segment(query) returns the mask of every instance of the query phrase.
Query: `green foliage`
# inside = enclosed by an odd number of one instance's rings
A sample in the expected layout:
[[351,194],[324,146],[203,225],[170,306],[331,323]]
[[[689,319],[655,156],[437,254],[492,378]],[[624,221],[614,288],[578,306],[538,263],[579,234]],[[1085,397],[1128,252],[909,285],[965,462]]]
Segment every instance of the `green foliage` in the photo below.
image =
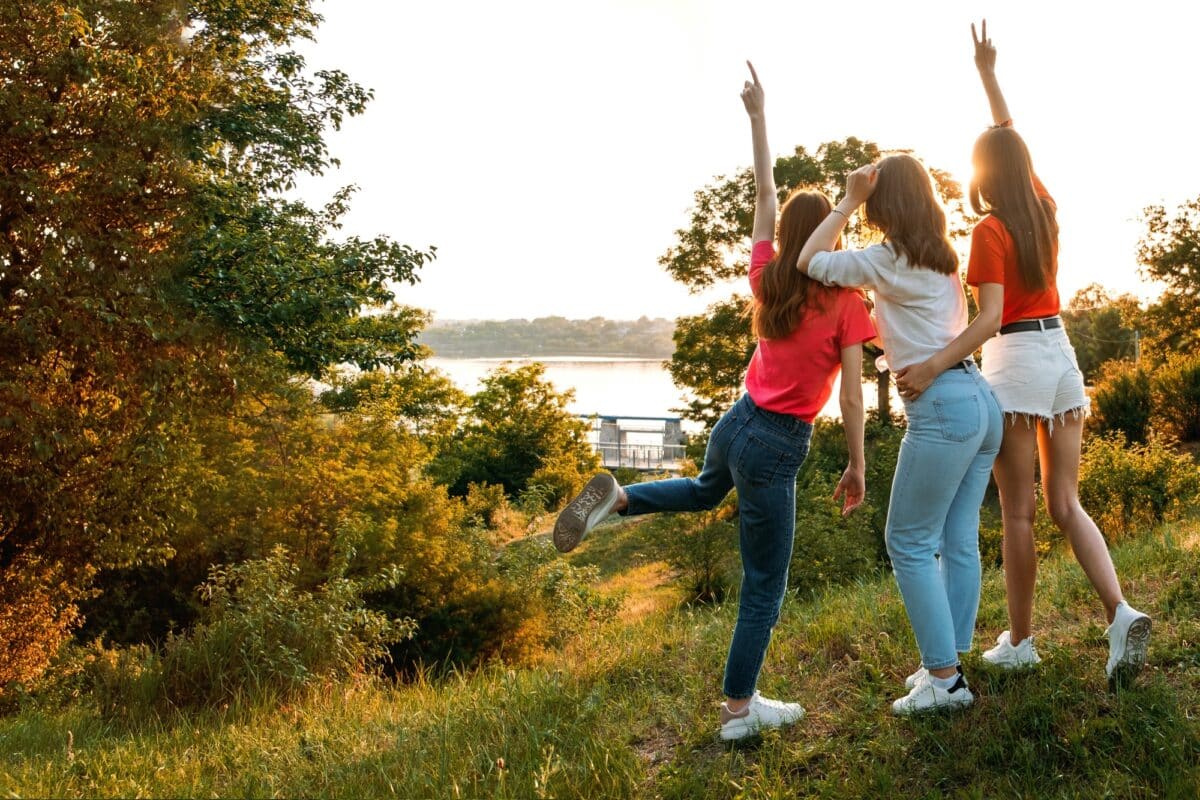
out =
[[511,510],[511,506],[502,486],[495,484],[483,484],[473,483],[468,485],[468,490],[464,500],[467,518],[486,529],[494,529],[502,523],[504,518]]
[[732,495],[715,511],[684,515],[664,515],[658,526],[666,560],[679,573],[687,594],[687,602],[701,604],[722,602],[738,581],[738,531],[736,518],[732,518],[736,507],[736,495]]
[[[179,279],[186,288],[186,302],[197,316],[210,321],[251,348],[279,354],[288,369],[317,379],[329,368],[345,362],[366,370],[402,365],[421,354],[413,339],[428,319],[422,311],[395,305],[395,283],[415,284],[417,270],[434,257],[434,247],[425,253],[380,237],[367,242],[354,237],[335,243],[329,238],[348,209],[349,191],[344,189],[321,211],[312,210],[300,202],[260,197],[256,187],[238,186],[220,193],[216,188],[197,202],[205,218],[193,241],[187,243],[188,260],[180,267]],[[363,307],[377,309],[377,313],[362,315]]]
[[1110,538],[1125,536],[1140,528],[1174,519],[1193,506],[1200,495],[1200,469],[1189,457],[1176,453],[1159,438],[1152,437],[1142,444],[1130,444],[1119,434],[1091,437],[1086,443],[1081,461],[1079,491],[1081,503]]
[[[16,628],[0,628],[0,651],[23,650],[22,676],[55,649],[47,636],[67,636],[76,603],[88,595],[94,575],[128,606],[161,593],[173,599],[202,579],[209,555],[262,556],[290,515],[305,532],[326,531],[293,551],[302,559],[322,549],[332,529],[315,509],[285,505],[306,490],[258,482],[286,424],[297,423],[305,436],[316,414],[289,401],[289,418],[255,399],[305,390],[290,382],[294,375],[318,376],[333,364],[397,365],[419,354],[412,339],[425,317],[394,303],[393,286],[412,282],[433,254],[381,239],[336,238],[351,193],[344,189],[319,210],[280,197],[303,174],[319,173],[335,163],[323,141],[326,130],[363,111],[371,94],[338,71],[311,70],[290,46],[312,36],[319,19],[308,0],[261,3],[84,0],[63,4],[15,0],[0,7],[0,294],[0,581],[36,597],[54,597]],[[264,413],[263,454],[232,452],[253,438],[233,432],[260,423],[232,419],[240,413]],[[134,628],[184,623],[174,613],[132,622],[121,635],[136,636]],[[201,516],[219,520],[214,542],[197,533]],[[272,517],[262,538],[249,523]],[[318,559],[305,570],[316,576],[324,566]],[[245,499],[230,489],[246,483]]]
[[299,587],[300,568],[281,547],[264,558],[212,569],[207,582],[199,589],[205,605],[199,622],[189,633],[167,640],[162,659],[162,685],[165,699],[175,706],[216,705],[243,694],[258,697],[288,696],[310,686],[345,680],[388,656],[386,646],[413,635],[412,620],[392,619],[363,605],[363,594],[396,585],[400,577],[397,570],[366,580],[352,580],[341,574],[349,564],[348,556],[319,590],[309,592]]
[[1091,414],[1087,424],[1089,429],[1101,434],[1120,433],[1130,442],[1139,443],[1145,442],[1150,434],[1150,427],[1153,408],[1150,373],[1128,361],[1114,360],[1106,363],[1099,372],[1091,398]]
[[395,420],[423,442],[431,452],[439,452],[446,448],[456,432],[469,399],[446,375],[419,362],[413,362],[392,370],[361,373],[348,377],[333,377],[331,388],[320,395],[321,402],[329,411],[342,414],[364,412]]
[[1061,314],[1065,322],[1065,328],[1076,355],[1080,370],[1086,382],[1092,383],[1100,377],[1102,367],[1106,362],[1116,359],[1133,359],[1137,353],[1135,338],[1137,329],[1143,325],[1140,303],[1135,296],[1128,294],[1112,297],[1101,285],[1093,283],[1077,292]]
[[[884,574],[808,597],[788,595],[760,680],[763,694],[801,701],[810,712],[807,722],[742,747],[725,748],[715,743],[720,674],[736,612],[735,605],[667,610],[595,629],[579,644],[547,662],[525,667],[502,665],[398,684],[369,682],[332,687],[281,703],[235,702],[230,708],[158,714],[136,726],[97,713],[85,699],[60,710],[30,701],[0,720],[6,758],[0,762],[0,785],[22,797],[130,796],[463,797],[729,798],[734,796],[839,798],[1026,797],[1080,800],[1193,797],[1200,781],[1197,648],[1200,571],[1194,524],[1173,526],[1170,539],[1149,531],[1112,548],[1117,570],[1155,621],[1148,666],[1132,689],[1106,692],[1104,618],[1078,565],[1066,552],[1047,560],[1039,569],[1038,624],[1055,634],[1040,646],[1043,663],[1034,677],[984,670],[976,651],[964,665],[978,704],[967,712],[910,720],[894,719],[888,706],[917,662],[915,642],[893,578]],[[1001,571],[985,569],[978,646],[1006,625]]]
[[674,383],[681,388],[685,388],[694,396],[680,412],[689,419],[701,422],[710,430],[741,393],[744,373],[757,344],[746,315],[746,297],[735,295],[728,300],[715,303],[702,315],[678,318],[674,335],[675,348],[668,366]]
[[[866,502],[851,519],[866,517],[875,536],[874,552],[877,559],[886,559],[884,540],[888,500],[904,428],[885,421],[876,413],[868,412],[864,431],[864,444],[866,456]],[[835,486],[845,468],[848,459],[842,422],[819,417],[815,422],[808,455],[800,473],[797,494],[799,508],[802,498],[821,498]]]
[[1200,318],[1200,196],[1181,205],[1171,214],[1161,205],[1149,206],[1143,211],[1147,231],[1139,242],[1138,255],[1142,276],[1148,280],[1162,282],[1167,287],[1160,298],[1146,310],[1146,319],[1150,327],[1150,353],[1162,356],[1172,352],[1194,351],[1200,340],[1196,320]]
[[1159,431],[1183,441],[1190,442],[1200,440],[1200,355],[1190,352],[1171,355],[1153,372],[1152,383],[1155,428]]
[[532,320],[435,321],[420,334],[418,341],[440,357],[498,357],[565,355],[608,355],[665,358],[671,355],[674,324],[671,320],[642,318],[632,321],[619,321],[597,317],[586,320],[570,320],[560,317],[545,317]]
[[302,569],[281,546],[263,558],[213,568],[199,591],[203,601],[199,622],[185,634],[170,636],[160,650],[145,644],[109,649],[98,638],[86,647],[70,649],[56,665],[54,678],[43,692],[62,693],[64,688],[83,688],[104,714],[139,717],[154,709],[213,707],[246,698],[274,701],[314,688],[346,681],[388,658],[387,645],[411,636],[415,627],[410,619],[393,619],[364,606],[364,593],[395,585],[400,577],[398,569],[363,580],[349,579],[343,574],[354,554],[348,549],[341,554],[331,577],[315,590],[302,589]]
[[812,593],[831,584],[844,583],[873,573],[881,567],[880,548],[881,537],[874,527],[874,509],[866,503],[848,517],[842,517],[840,504],[831,499],[838,477],[816,472],[805,483],[805,492],[797,497],[796,531],[789,573],[789,586],[803,593]]
[[527,599],[526,609],[533,616],[540,617],[548,634],[543,646],[559,647],[577,636],[590,625],[613,619],[621,604],[620,597],[604,597],[592,586],[599,579],[599,570],[596,566],[577,567],[561,557],[549,541],[542,539],[529,539],[510,545],[501,552],[497,562],[500,575],[517,587]]
[[[745,167],[730,178],[720,176],[711,184],[696,192],[689,227],[675,231],[676,242],[658,261],[675,280],[697,291],[719,282],[743,277],[748,273],[755,194],[753,170]],[[842,142],[826,142],[812,155],[799,145],[791,155],[776,158],[774,172],[780,203],[796,187],[811,187],[825,191],[832,199],[840,195],[847,174],[857,167],[878,160],[881,154],[877,145],[851,137]]]
[[643,482],[647,480],[654,480],[667,476],[663,475],[652,475],[632,467],[617,467],[611,471],[618,484],[622,486]]
[[571,394],[558,392],[544,377],[545,367],[539,363],[515,368],[502,366],[485,378],[482,389],[471,397],[468,416],[456,441],[440,454],[432,467],[432,473],[456,495],[465,495],[470,484],[487,482],[500,484],[511,497],[517,497],[535,482],[550,488],[547,506],[552,507],[566,498],[599,464],[586,438],[587,425],[568,411]]

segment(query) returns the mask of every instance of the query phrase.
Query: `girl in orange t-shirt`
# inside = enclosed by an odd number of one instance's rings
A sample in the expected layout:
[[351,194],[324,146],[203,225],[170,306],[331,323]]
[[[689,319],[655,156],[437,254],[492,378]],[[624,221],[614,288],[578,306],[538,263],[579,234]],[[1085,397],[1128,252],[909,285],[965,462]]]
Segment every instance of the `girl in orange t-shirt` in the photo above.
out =
[[[967,281],[979,291],[1003,290],[1003,316],[968,342],[971,329],[945,350],[983,347],[983,371],[1007,417],[1003,440],[993,471],[1002,504],[1003,550],[1010,628],[999,635],[996,646],[983,654],[985,660],[1001,668],[1031,667],[1041,661],[1034,648],[1031,623],[1036,569],[1033,529],[1036,508],[1034,451],[1039,454],[1046,507],[1103,602],[1107,613],[1110,654],[1105,670],[1111,682],[1135,675],[1145,662],[1151,619],[1126,603],[1103,537],[1078,500],[1078,479],[1084,413],[1090,407],[1073,349],[1063,327],[1056,284],[1058,239],[1055,203],[1033,171],[1027,147],[1014,128],[994,71],[996,51],[986,33],[986,21],[978,38],[972,25],[976,62],[995,122],[975,143],[970,198],[976,213],[986,215],[973,231]],[[896,375],[901,394],[908,398],[924,391],[930,370],[927,363]]]

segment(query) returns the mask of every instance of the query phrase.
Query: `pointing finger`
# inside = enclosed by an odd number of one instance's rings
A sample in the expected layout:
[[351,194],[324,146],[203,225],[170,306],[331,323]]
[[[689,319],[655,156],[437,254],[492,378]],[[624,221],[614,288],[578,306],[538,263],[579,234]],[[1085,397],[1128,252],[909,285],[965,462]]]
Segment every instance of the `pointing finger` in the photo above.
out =
[[983,41],[987,42],[988,40],[987,34],[986,19],[982,19],[982,27],[981,36]]
[[747,59],[747,65],[750,71],[753,78],[753,81],[756,86],[760,84],[756,71],[751,62]]
[[974,22],[971,25],[971,31],[974,44],[977,46],[981,43],[977,35],[976,28]]

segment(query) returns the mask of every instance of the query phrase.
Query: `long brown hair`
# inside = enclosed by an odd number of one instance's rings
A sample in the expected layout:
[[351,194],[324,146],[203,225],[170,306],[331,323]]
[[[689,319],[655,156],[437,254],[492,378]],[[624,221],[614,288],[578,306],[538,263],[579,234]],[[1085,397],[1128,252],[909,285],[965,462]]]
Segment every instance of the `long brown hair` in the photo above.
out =
[[865,206],[866,222],[884,234],[885,241],[906,257],[911,266],[925,268],[944,274],[954,274],[958,267],[958,257],[948,237],[946,215],[935,194],[930,176],[920,161],[905,153],[884,157],[877,165],[879,171],[876,186]]
[[1015,245],[1019,272],[1027,289],[1046,289],[1055,276],[1058,227],[1053,201],[1038,196],[1034,188],[1032,166],[1029,151],[1019,134],[1010,127],[995,127],[986,131],[977,139],[973,154],[974,173],[969,188],[970,201],[975,213],[982,215],[991,214],[1001,221],[1011,236]]
[[761,277],[759,296],[754,300],[752,314],[753,333],[760,339],[782,339],[791,334],[807,310],[820,309],[825,292],[822,285],[811,279],[795,267],[801,250],[811,234],[832,209],[830,200],[820,191],[796,189],[789,195],[782,208],[778,228],[777,256],[764,267]]

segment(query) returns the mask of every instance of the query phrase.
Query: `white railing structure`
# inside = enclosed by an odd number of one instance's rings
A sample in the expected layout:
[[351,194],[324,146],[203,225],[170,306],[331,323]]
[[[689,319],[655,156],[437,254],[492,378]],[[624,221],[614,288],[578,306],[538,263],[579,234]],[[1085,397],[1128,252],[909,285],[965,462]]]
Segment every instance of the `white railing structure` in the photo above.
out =
[[679,418],[596,415],[585,417],[591,424],[589,440],[594,450],[599,454],[604,467],[610,469],[621,467],[660,472],[678,472],[687,454]]

